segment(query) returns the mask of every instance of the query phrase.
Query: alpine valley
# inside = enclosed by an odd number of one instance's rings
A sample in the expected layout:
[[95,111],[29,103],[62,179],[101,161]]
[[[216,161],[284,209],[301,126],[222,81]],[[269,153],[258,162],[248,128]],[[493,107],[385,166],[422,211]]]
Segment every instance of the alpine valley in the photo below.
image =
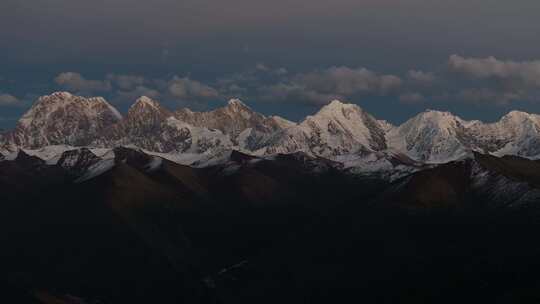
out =
[[259,114],[238,99],[231,99],[226,106],[207,112],[168,109],[148,97],[139,97],[124,116],[101,97],[88,98],[60,92],[39,98],[13,129],[0,133],[0,239],[3,245],[0,261],[0,298],[8,303],[451,303],[466,299],[476,302],[521,303],[538,301],[540,288],[537,233],[540,223],[540,115],[512,111],[496,122],[466,121],[447,112],[426,111],[397,126],[376,118],[358,106],[334,100],[300,122]]

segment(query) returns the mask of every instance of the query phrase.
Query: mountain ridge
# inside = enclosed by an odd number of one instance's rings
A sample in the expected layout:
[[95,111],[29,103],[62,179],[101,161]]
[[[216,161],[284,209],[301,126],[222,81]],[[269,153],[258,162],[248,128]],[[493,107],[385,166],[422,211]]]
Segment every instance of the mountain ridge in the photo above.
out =
[[105,148],[110,149],[119,146],[135,146],[155,153],[200,155],[207,159],[224,155],[226,151],[237,150],[249,154],[262,156],[283,153],[305,152],[313,156],[336,160],[366,158],[378,158],[386,154],[404,155],[414,161],[429,164],[445,163],[467,157],[476,152],[499,156],[514,155],[533,159],[540,158],[540,116],[519,111],[511,111],[496,122],[467,121],[449,112],[429,110],[420,113],[398,126],[376,118],[357,105],[334,100],[296,124],[278,116],[266,116],[256,112],[239,99],[231,99],[225,106],[206,112],[197,112],[184,108],[171,111],[149,97],[141,96],[129,109],[126,115],[122,115],[102,97],[80,97],[67,92],[57,92],[50,95],[38,98],[32,107],[23,115],[14,129],[5,132],[0,138],[0,153],[5,155],[20,149],[38,150],[48,146],[63,145],[74,147]]

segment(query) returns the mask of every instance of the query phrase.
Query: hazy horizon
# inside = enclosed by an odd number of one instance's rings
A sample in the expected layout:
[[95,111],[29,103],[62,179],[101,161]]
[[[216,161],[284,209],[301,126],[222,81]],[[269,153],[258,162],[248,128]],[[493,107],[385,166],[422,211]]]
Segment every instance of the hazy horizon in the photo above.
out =
[[0,3],[0,38],[4,42],[0,54],[0,127],[9,129],[38,96],[62,90],[87,96],[103,96],[123,112],[140,94],[154,97],[170,108],[185,106],[198,110],[208,110],[224,104],[231,97],[239,97],[260,113],[279,115],[292,120],[299,120],[334,98],[358,104],[372,114],[397,124],[428,108],[451,112],[465,119],[496,120],[513,109],[540,114],[540,44],[534,35],[540,28],[536,14],[540,6],[538,1],[526,0],[503,3],[493,0],[454,1],[340,0],[331,2],[299,0],[271,2],[238,0],[223,2],[204,0],[174,1],[170,0],[144,1],[113,0],[88,2],[60,0],[21,1],[7,0]]

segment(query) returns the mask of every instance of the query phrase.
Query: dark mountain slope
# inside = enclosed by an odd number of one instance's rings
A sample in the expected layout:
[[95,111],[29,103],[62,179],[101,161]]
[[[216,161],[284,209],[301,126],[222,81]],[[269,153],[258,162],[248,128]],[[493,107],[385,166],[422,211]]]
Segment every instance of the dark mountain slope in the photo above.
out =
[[[51,165],[25,154],[12,161],[0,161],[0,168],[12,178],[0,178],[0,186],[6,199],[0,206],[0,239],[5,246],[0,255],[0,288],[11,290],[13,296],[36,298],[36,294],[63,301],[69,295],[110,303],[326,303],[333,302],[403,303],[454,303],[465,298],[480,302],[508,303],[534,301],[538,295],[539,249],[535,238],[540,225],[530,208],[511,208],[515,206],[534,206],[538,162],[517,158],[477,155],[473,158],[432,167],[389,184],[385,181],[348,174],[338,163],[298,153],[262,159],[234,151],[225,164],[199,169],[180,165],[133,149],[116,148],[112,159],[96,161],[88,151],[66,152],[60,165]],[[88,162],[111,164],[101,175],[87,175]]]
[[[322,205],[316,195],[328,191],[322,187],[333,177],[339,177],[338,171],[328,165],[318,165],[318,160],[283,155],[272,161],[255,159],[239,153],[232,154],[230,166],[196,169],[180,165],[129,149],[117,148],[111,169],[93,178],[80,180],[77,176],[87,165],[77,166],[82,160],[93,159],[87,151],[65,153],[59,165],[47,165],[42,161],[24,154],[14,161],[0,162],[0,165],[10,178],[1,181],[0,185],[10,199],[1,206],[0,237],[9,247],[1,253],[6,279],[29,290],[48,290],[57,295],[73,294],[85,298],[113,302],[145,303],[158,300],[161,304],[179,301],[202,303],[212,293],[203,284],[203,278],[241,260],[258,255],[280,242],[290,234],[321,216]],[[314,167],[329,167],[328,171],[314,172]]]
[[475,209],[489,207],[494,207],[498,208],[511,207],[531,209],[538,209],[540,200],[540,166],[538,162],[524,158],[513,156],[498,157],[475,153],[472,158],[436,166],[410,175],[397,181],[376,200],[377,204],[384,206],[392,205],[415,209],[432,208]]

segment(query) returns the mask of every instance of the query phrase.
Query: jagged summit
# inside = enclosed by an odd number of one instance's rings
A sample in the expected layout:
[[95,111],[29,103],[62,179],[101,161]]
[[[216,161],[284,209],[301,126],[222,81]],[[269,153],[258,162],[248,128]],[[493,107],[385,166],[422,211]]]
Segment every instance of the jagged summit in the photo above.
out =
[[[51,94],[40,97],[36,100],[28,112],[19,121],[25,123],[29,119],[33,118],[36,111],[43,109],[51,111],[61,108],[78,107],[76,108],[82,109],[86,108],[88,111],[105,110],[109,112],[117,119],[123,118],[119,111],[115,108],[102,97],[89,97],[77,96],[65,91],[55,92]],[[34,109],[38,109],[35,111],[31,111]],[[25,121],[24,118],[28,118]]]
[[329,103],[321,108],[318,113],[324,113],[337,111],[341,111],[345,109],[352,109],[361,110],[361,109],[358,105],[354,104],[341,102],[342,101],[335,99],[337,100],[333,100]]
[[65,144],[77,146],[87,145],[105,129],[113,125],[122,119],[122,115],[102,97],[93,97],[89,98],[78,96],[65,92],[58,92],[38,98],[32,106],[22,117],[18,122],[16,129],[8,133],[5,137],[3,145],[10,147],[38,148],[50,145]]
[[449,112],[438,111],[434,110],[428,110],[418,114],[400,126],[387,133],[387,139],[390,146],[398,151],[408,155],[416,160],[433,163],[445,162],[461,158],[468,153],[474,145],[471,140],[466,130],[466,123],[460,118]]
[[258,148],[263,141],[269,136],[283,129],[286,123],[272,119],[254,111],[238,99],[231,99],[225,107],[218,108],[207,112],[194,112],[188,109],[181,109],[175,112],[175,117],[180,121],[184,122],[193,126],[219,130],[224,134],[228,135],[233,143],[243,149],[253,150]]
[[148,113],[158,113],[162,116],[172,116],[172,112],[166,109],[158,102],[146,96],[140,96],[135,102],[128,111],[128,117],[131,117],[141,115]]
[[289,153],[303,151],[313,155],[326,157],[331,159],[341,155],[383,150],[387,148],[386,141],[384,136],[385,132],[383,126],[373,117],[354,104],[345,104],[338,100],[334,100],[325,106],[315,114],[308,117],[298,125],[289,127],[284,133],[279,136],[274,137],[266,144],[265,153]]
[[228,106],[242,107],[247,108],[249,107],[243,102],[239,99],[235,98],[233,98],[228,101]]
[[347,104],[342,102],[342,101],[335,99],[333,100],[326,105],[326,106],[333,107],[340,107],[345,105]]
[[450,112],[437,110],[428,109],[419,113],[407,121],[414,121],[412,120],[421,121],[419,120],[426,121],[431,121],[438,124],[442,124],[447,123],[452,121],[456,121],[465,122],[460,117]]
[[450,115],[454,116],[455,115],[448,111],[437,110],[435,109],[429,109],[429,108],[419,114],[424,113],[431,113],[443,115]]
[[73,95],[71,93],[64,91],[60,91],[56,92],[53,92],[53,93],[49,95],[49,97],[66,98],[71,98]]
[[330,119],[338,119],[336,120],[344,119],[348,120],[352,118],[350,114],[354,113],[358,114],[363,112],[361,108],[357,105],[344,103],[338,100],[334,100],[324,106],[316,113],[307,117],[306,117],[305,121],[311,120]]
[[146,96],[140,96],[132,106],[133,107],[142,106],[146,106],[159,107],[160,105],[158,102]]
[[531,114],[521,111],[514,110],[509,112],[500,119],[504,121],[504,120],[508,121],[510,120],[518,122],[525,120],[535,119],[539,119],[539,115]]

